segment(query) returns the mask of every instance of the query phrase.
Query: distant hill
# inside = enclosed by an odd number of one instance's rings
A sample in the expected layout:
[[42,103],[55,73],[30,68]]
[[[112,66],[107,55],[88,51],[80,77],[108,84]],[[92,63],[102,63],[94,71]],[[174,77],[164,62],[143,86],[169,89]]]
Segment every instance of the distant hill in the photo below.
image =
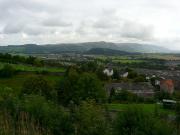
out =
[[132,53],[123,51],[110,49],[106,48],[93,48],[88,51],[84,53],[86,54],[90,54],[99,55],[107,55],[111,56],[116,55],[126,55],[139,54],[137,53]]
[[171,52],[169,49],[162,47],[154,45],[145,44],[129,43],[119,43],[117,44],[116,44],[120,50],[124,51],[133,52],[149,53],[166,53]]
[[[128,52],[150,53],[166,53],[171,51],[165,48],[153,45],[142,44],[132,43],[116,43],[106,42],[100,41],[102,42],[94,42],[76,43],[57,44],[35,45],[37,44],[14,45],[4,46],[0,46],[0,52],[5,53],[23,53],[27,54],[40,53],[44,54],[47,53],[57,53],[70,52],[83,53],[88,51],[94,48],[101,48],[116,50]],[[109,51],[111,50],[107,50]]]

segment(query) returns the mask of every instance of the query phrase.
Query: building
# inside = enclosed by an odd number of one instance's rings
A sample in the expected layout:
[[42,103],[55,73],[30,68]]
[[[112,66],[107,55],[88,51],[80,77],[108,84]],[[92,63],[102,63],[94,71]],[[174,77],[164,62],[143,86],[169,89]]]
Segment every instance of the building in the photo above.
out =
[[165,79],[167,80],[161,80],[160,83],[160,90],[163,91],[167,92],[171,94],[174,92],[174,84],[173,80],[169,79]]
[[103,72],[105,74],[110,77],[111,76],[115,73],[114,72],[112,68],[105,68]]
[[126,78],[127,78],[129,74],[130,73],[126,72],[122,74],[121,77]]
[[110,94],[111,90],[114,89],[116,93],[120,92],[122,90],[126,90],[139,96],[146,97],[153,97],[155,93],[154,91],[154,87],[148,82],[131,83],[126,82],[123,82],[119,83],[111,83],[106,85],[105,87],[107,91],[108,94]]

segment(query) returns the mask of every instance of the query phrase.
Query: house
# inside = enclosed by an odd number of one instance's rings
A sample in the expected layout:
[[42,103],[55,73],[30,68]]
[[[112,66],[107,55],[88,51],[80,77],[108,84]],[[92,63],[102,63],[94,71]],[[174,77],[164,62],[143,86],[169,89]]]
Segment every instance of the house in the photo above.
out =
[[146,80],[149,81],[150,79],[150,77],[148,76],[146,76]]
[[171,94],[174,92],[174,84],[173,80],[169,79],[164,79],[166,80],[161,80],[160,83],[160,90],[163,91],[167,92]]
[[111,76],[114,74],[113,69],[111,68],[106,67],[103,72],[105,74],[110,77]]
[[122,74],[121,77],[126,78],[127,78],[129,74],[130,73],[126,72]]
[[159,80],[155,80],[155,86],[159,86],[161,81]]
[[139,96],[146,97],[153,97],[154,95],[154,87],[148,82],[131,83],[127,82],[122,82],[120,83],[111,83],[106,85],[105,87],[107,91],[108,94],[110,94],[111,90],[114,89],[116,93],[120,92],[122,90],[126,90]]

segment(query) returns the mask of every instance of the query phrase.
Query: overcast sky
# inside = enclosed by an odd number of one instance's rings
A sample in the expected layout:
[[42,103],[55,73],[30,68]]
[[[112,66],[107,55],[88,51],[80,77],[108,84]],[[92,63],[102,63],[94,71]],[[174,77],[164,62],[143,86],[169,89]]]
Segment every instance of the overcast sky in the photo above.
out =
[[173,49],[180,49],[180,0],[0,0],[0,45],[33,43],[41,44],[52,43],[58,43],[96,41],[123,42],[133,42],[155,44]]

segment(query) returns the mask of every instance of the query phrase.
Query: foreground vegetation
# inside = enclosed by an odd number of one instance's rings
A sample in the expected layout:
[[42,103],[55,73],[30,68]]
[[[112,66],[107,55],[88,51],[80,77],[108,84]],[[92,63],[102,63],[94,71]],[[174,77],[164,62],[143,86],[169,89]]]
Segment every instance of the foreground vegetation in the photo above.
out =
[[[121,80],[116,76],[110,78],[102,74],[102,67],[95,64],[97,63],[86,63],[75,66],[69,66],[63,75],[54,74],[50,74],[42,72],[18,72],[14,64],[21,65],[14,62],[8,65],[4,65],[0,70],[0,134],[5,135],[85,135],[172,135],[176,134],[179,135],[180,125],[180,107],[178,103],[175,110],[166,110],[155,104],[155,100],[147,101],[143,99],[125,91],[116,95],[111,94],[110,98],[104,88],[104,84],[112,79]],[[130,75],[127,81],[137,81],[144,80],[144,76],[136,74],[133,70],[127,69],[130,71]],[[33,66],[38,66],[33,64],[26,64]],[[37,71],[40,69],[36,68],[33,70]]]

